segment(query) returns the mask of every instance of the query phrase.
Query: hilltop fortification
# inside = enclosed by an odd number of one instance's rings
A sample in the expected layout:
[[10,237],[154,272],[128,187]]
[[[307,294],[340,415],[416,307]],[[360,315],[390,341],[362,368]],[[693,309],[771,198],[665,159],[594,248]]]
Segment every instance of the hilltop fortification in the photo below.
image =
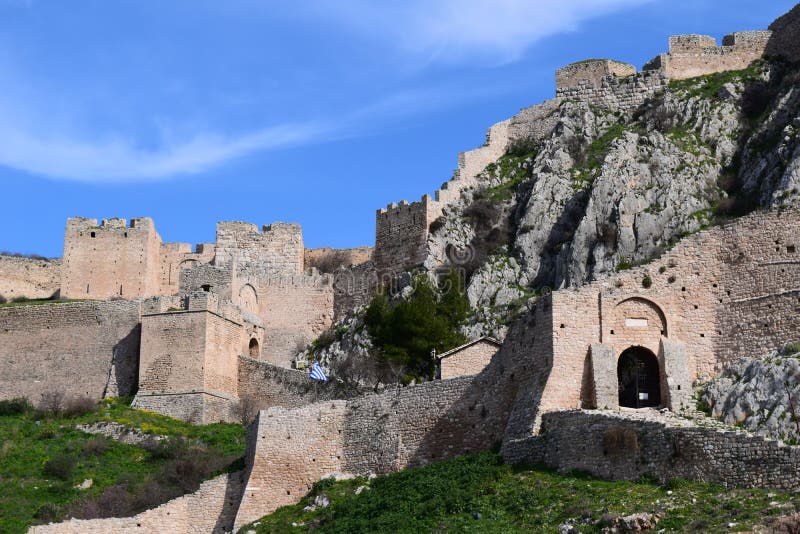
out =
[[[556,72],[556,97],[490,127],[484,146],[460,155],[454,177],[433,195],[377,210],[375,249],[305,249],[299,225],[219,222],[216,242],[198,247],[162,243],[150,219],[69,220],[59,287],[63,296],[91,301],[0,307],[0,396],[36,397],[54,388],[92,396],[136,393],[134,405],[200,423],[234,418],[245,395],[257,399],[263,409],[248,430],[246,466],[242,475],[208,482],[198,492],[132,518],[38,526],[36,532],[136,531],[142,525],[239,527],[300,498],[323,476],[386,473],[500,445],[504,460],[586,471],[606,478],[688,478],[729,484],[800,490],[800,447],[707,420],[696,411],[695,392],[741,358],[770,353],[800,340],[800,100],[797,38],[800,14],[797,7],[764,31],[732,33],[721,40],[699,35],[673,36],[668,49],[638,72],[633,65],[605,59],[577,62]],[[287,368],[292,354],[320,335],[366,334],[360,321],[332,323],[365,303],[385,282],[408,279],[408,270],[419,269],[434,277],[443,268],[457,268],[465,277],[472,310],[464,330],[474,339],[486,334],[504,338],[501,348],[478,374],[348,395],[325,386],[320,397],[304,372]],[[41,263],[29,284],[52,287],[47,274],[55,264]],[[791,403],[800,386],[795,377],[787,377],[779,401]],[[21,287],[25,276],[14,275],[7,286]],[[203,499],[214,504],[210,512],[196,505]]]

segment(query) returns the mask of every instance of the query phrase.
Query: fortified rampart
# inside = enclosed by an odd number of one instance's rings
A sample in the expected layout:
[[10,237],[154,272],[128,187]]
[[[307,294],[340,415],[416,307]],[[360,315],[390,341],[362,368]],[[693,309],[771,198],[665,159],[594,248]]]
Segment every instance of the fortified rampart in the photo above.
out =
[[772,37],[772,31],[746,31],[724,36],[722,46],[718,46],[715,38],[702,35],[678,35],[669,37],[669,52],[660,54],[645,65],[642,72],[638,73],[633,65],[606,59],[585,60],[568,65],[556,71],[556,95],[559,100],[570,99],[585,101],[605,108],[624,111],[632,111],[638,108],[656,93],[666,87],[669,80],[680,80],[720,72],[743,69],[764,56]]
[[69,396],[87,396],[96,400],[107,396],[130,395],[136,390],[139,341],[139,303],[135,301],[115,301],[111,302],[80,302],[33,305],[17,305],[0,308],[0,398],[27,397],[36,404],[44,393],[63,393]]
[[305,269],[310,269],[314,268],[324,273],[332,273],[341,268],[348,268],[360,265],[372,260],[373,252],[373,247],[366,246],[354,248],[344,249],[323,248],[309,249],[305,249],[304,256],[304,261]]
[[512,327],[513,332],[487,368],[478,375],[431,382],[343,400],[321,402],[292,409],[274,407],[260,412],[258,420],[248,431],[246,489],[237,517],[237,528],[284,505],[295,503],[322,477],[344,473],[354,474],[389,473],[407,467],[419,466],[466,453],[490,449],[501,440],[514,402],[521,393],[520,387],[534,380],[535,368],[529,355],[532,350],[546,350],[549,330],[548,315],[540,310]]
[[222,534],[231,532],[242,489],[242,471],[222,475],[202,483],[197,491],[172,500],[158,507],[141,513],[132,517],[84,520],[72,519],[61,523],[30,527],[27,534],[110,534],[173,533]]
[[477,149],[459,154],[458,165],[451,180],[443,184],[441,188],[435,192],[434,197],[425,194],[419,202],[409,203],[405,200],[377,210],[376,217],[376,234],[374,256],[380,280],[384,281],[399,273],[421,265],[429,254],[427,248],[430,224],[443,214],[445,207],[458,199],[464,190],[476,185],[478,176],[488,164],[494,162],[504,154],[509,142],[509,131],[510,119],[493,125],[488,131],[485,144]]
[[644,477],[653,478],[663,483],[676,478],[725,484],[736,487],[761,487],[794,490],[800,487],[800,472],[797,468],[800,457],[800,448],[738,431],[697,426],[684,419],[680,419],[667,414],[591,411],[565,411],[546,414],[543,419],[541,434],[517,449],[518,457],[509,460],[531,464],[540,464],[563,471],[577,470],[610,480],[638,480]]
[[31,299],[48,298],[58,296],[61,283],[61,260],[43,259],[0,255],[0,295],[8,300],[23,297]]
[[261,315],[264,331],[263,359],[277,365],[290,367],[292,358],[303,348],[310,343],[331,326],[334,314],[333,276],[312,274],[268,279],[256,286],[262,296]]
[[526,402],[519,400],[506,433],[507,444],[537,433],[542,413],[585,407],[619,407],[618,363],[622,355],[631,349],[648,354],[658,363],[653,394],[660,404],[678,410],[689,401],[693,382],[712,378],[726,363],[742,355],[763,353],[800,337],[800,320],[795,311],[800,292],[800,259],[796,255],[800,218],[796,211],[757,213],[684,239],[676,247],[653,262],[576,289],[560,290],[538,304],[552,319],[551,350],[530,352],[539,377],[530,384]]
[[427,243],[430,224],[440,215],[439,207],[429,195],[424,195],[419,202],[409,203],[402,200],[399,205],[391,204],[385,209],[378,209],[376,216],[375,260],[378,270],[378,275],[381,280],[422,264],[427,256]]
[[631,76],[637,73],[637,69],[633,65],[612,60],[606,59],[594,59],[577,62],[556,70],[556,92],[558,96],[561,91],[571,88],[580,86],[584,84],[588,84],[594,87],[598,87],[609,77],[624,77]]
[[165,295],[178,294],[180,287],[180,277],[182,271],[213,262],[215,255],[215,244],[197,244],[194,251],[188,243],[162,243],[160,250],[160,267],[161,271],[160,294]]
[[222,265],[233,263],[258,263],[275,273],[302,273],[304,269],[304,252],[302,230],[298,224],[288,223],[275,223],[263,226],[260,231],[255,224],[240,222],[219,222],[217,227],[215,264]]
[[666,87],[668,80],[664,73],[658,70],[637,73],[634,66],[608,60],[591,60],[569,65],[557,71],[557,98],[561,100],[575,99],[588,102],[604,108],[630,112],[638,108],[658,91]]
[[83,298],[105,300],[113,298],[135,299],[175,293],[178,287],[180,270],[211,261],[214,256],[214,245],[198,245],[195,253],[190,245],[181,243],[163,243],[150,218],[134,218],[128,223],[125,219],[115,218],[102,220],[99,226],[96,219],[72,218],[67,221],[64,243],[64,253],[61,286],[61,297],[69,299]]
[[483,392],[476,386],[474,377],[440,381],[357,398],[349,401],[327,401],[294,409],[272,408],[261,412],[257,421],[248,432],[248,466],[246,489],[237,515],[236,526],[240,527],[284,505],[296,503],[321,478],[339,473],[361,474],[394,472],[405,467],[419,466],[467,452],[488,449],[500,438],[504,421],[481,403]]
[[204,423],[236,420],[235,410],[238,400],[238,356],[252,349],[256,354],[263,341],[263,330],[255,325],[247,327],[239,310],[230,304],[221,303],[214,293],[200,291],[189,296],[182,308],[172,307],[174,299],[153,299],[142,304],[142,337],[139,367],[139,390],[133,403],[134,407],[154,411],[184,420]]
[[63,282],[61,290],[62,297],[71,299],[82,298],[96,299],[121,298],[139,298],[160,294],[160,253],[161,239],[156,231],[152,220],[147,218],[132,219],[129,226],[124,219],[105,219],[98,225],[95,219],[72,218],[68,220],[64,239]]
[[681,35],[669,37],[669,52],[658,56],[645,66],[646,70],[661,70],[667,78],[674,80],[686,79],[708,74],[732,70],[742,70],[755,61],[763,57],[771,37],[772,31],[747,31],[726,35],[723,39],[722,46],[717,46],[717,41],[713,37],[701,35]]

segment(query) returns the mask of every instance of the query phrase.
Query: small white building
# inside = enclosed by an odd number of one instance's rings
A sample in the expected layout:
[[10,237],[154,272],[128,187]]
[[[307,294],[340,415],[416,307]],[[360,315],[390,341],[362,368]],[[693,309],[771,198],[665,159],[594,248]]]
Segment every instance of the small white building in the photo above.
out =
[[502,345],[500,342],[490,337],[483,337],[437,356],[437,379],[447,379],[478,374],[486,367]]

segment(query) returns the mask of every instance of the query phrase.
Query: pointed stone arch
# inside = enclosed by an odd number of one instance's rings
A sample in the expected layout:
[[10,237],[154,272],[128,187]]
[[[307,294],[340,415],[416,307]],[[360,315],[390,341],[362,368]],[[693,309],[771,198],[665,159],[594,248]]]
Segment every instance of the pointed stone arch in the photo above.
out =
[[241,308],[255,314],[259,314],[259,303],[257,291],[251,284],[245,284],[240,288],[238,296],[238,303]]

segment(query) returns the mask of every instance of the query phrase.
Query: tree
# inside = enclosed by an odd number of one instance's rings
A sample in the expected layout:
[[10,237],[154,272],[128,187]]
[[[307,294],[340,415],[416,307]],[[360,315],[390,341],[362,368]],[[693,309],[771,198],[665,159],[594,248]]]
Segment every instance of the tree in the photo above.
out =
[[435,361],[431,354],[434,349],[440,353],[464,343],[466,339],[458,330],[466,317],[469,307],[464,291],[463,281],[456,271],[450,271],[442,280],[438,286],[434,285],[427,276],[420,274],[413,278],[411,296],[392,307],[387,296],[382,292],[374,298],[366,313],[365,324],[375,344],[380,348],[382,357],[388,362],[405,366],[406,378],[432,377],[435,370]]

